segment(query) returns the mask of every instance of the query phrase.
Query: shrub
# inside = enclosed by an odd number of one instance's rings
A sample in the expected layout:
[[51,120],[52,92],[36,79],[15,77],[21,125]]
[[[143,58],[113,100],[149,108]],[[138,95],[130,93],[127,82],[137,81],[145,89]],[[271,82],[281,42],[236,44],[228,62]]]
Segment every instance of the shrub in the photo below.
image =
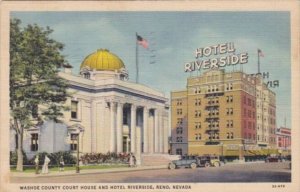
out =
[[[64,163],[67,164],[74,164],[76,163],[76,159],[75,158],[70,152],[66,151],[61,151],[59,152],[52,153],[48,154],[47,152],[42,152],[37,154],[39,157],[39,165],[43,165],[44,163],[45,156],[47,155],[50,160],[50,165],[57,165],[58,167],[60,160],[61,156],[63,156]],[[30,161],[32,165],[36,164],[34,162],[36,155],[30,160]]]
[[[10,151],[10,165],[17,165],[17,151]],[[23,156],[23,164],[28,164],[28,159],[25,152],[23,151],[22,150]]]
[[120,153],[118,154],[113,152],[109,152],[105,154],[101,153],[89,153],[83,154],[80,158],[80,159],[83,163],[84,164],[92,164],[109,163],[124,163],[124,164],[128,162],[129,154],[127,153]]

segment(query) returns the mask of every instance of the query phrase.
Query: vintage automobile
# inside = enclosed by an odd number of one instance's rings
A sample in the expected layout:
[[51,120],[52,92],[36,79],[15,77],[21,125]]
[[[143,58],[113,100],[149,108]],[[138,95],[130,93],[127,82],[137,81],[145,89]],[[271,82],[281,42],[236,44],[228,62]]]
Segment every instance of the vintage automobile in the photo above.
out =
[[220,156],[210,155],[206,155],[202,156],[198,156],[197,159],[197,166],[202,167],[209,167],[214,166],[212,167],[217,167],[221,166],[221,161],[219,157]]
[[271,157],[267,157],[265,160],[266,163],[276,162],[280,162],[281,160],[281,158],[274,156],[269,156]]
[[197,167],[197,163],[196,156],[183,156],[178,160],[173,160],[173,161],[169,163],[168,168],[170,169],[174,169],[182,167],[188,168],[187,167],[194,169]]
[[221,166],[221,162],[219,156],[203,155],[205,156],[182,156],[181,159],[170,162],[168,166],[169,169],[174,169],[182,167],[196,169],[194,168],[201,167],[209,167],[214,166],[212,167],[217,167]]

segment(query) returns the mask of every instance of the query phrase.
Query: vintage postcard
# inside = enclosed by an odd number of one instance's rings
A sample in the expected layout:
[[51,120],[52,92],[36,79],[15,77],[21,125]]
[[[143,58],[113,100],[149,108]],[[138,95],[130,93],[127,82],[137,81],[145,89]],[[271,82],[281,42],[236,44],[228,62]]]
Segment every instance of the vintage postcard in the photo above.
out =
[[5,1],[1,4],[1,152],[1,191],[71,191],[125,191],[246,191],[295,192],[300,190],[299,177],[299,64],[299,3],[295,1],[116,1],[89,2],[71,1],[59,2],[45,1],[21,2]]

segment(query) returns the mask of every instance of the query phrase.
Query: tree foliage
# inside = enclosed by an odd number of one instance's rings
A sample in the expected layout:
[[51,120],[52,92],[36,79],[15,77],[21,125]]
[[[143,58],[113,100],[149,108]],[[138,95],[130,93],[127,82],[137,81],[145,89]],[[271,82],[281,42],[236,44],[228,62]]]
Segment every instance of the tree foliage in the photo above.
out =
[[18,139],[21,139],[19,143],[20,148],[22,148],[23,136],[24,130],[42,123],[46,120],[52,120],[58,123],[63,115],[62,111],[67,109],[65,102],[68,96],[67,89],[67,82],[58,76],[59,69],[67,63],[64,57],[61,53],[63,49],[64,45],[51,38],[51,34],[53,31],[48,27],[44,29],[35,24],[33,25],[28,25],[22,28],[20,19],[12,19],[10,22],[10,98],[11,120],[11,127],[15,130],[18,135]]

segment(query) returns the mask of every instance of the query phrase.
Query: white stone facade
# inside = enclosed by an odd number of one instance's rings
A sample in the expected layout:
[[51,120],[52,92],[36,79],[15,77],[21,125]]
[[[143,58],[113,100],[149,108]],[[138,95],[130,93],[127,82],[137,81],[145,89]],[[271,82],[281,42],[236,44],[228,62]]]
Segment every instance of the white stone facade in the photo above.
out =
[[[138,156],[142,153],[168,153],[168,144],[169,130],[167,98],[163,94],[144,85],[133,83],[127,81],[115,72],[106,71],[102,73],[98,71],[90,71],[89,79],[73,74],[69,69],[64,72],[60,72],[60,76],[69,82],[69,91],[73,96],[67,100],[67,105],[71,106],[72,102],[76,104],[77,108],[75,112],[71,110],[64,113],[64,120],[63,124],[58,124],[51,122],[46,122],[43,126],[28,130],[24,139],[24,150],[30,158],[37,152],[49,152],[66,151],[71,150],[72,134],[79,134],[79,149],[80,153],[132,152]],[[31,151],[32,139],[32,133],[38,133],[38,150]],[[13,151],[15,147],[15,138],[12,130],[11,141],[11,150]],[[72,111],[74,113],[72,118]]]

